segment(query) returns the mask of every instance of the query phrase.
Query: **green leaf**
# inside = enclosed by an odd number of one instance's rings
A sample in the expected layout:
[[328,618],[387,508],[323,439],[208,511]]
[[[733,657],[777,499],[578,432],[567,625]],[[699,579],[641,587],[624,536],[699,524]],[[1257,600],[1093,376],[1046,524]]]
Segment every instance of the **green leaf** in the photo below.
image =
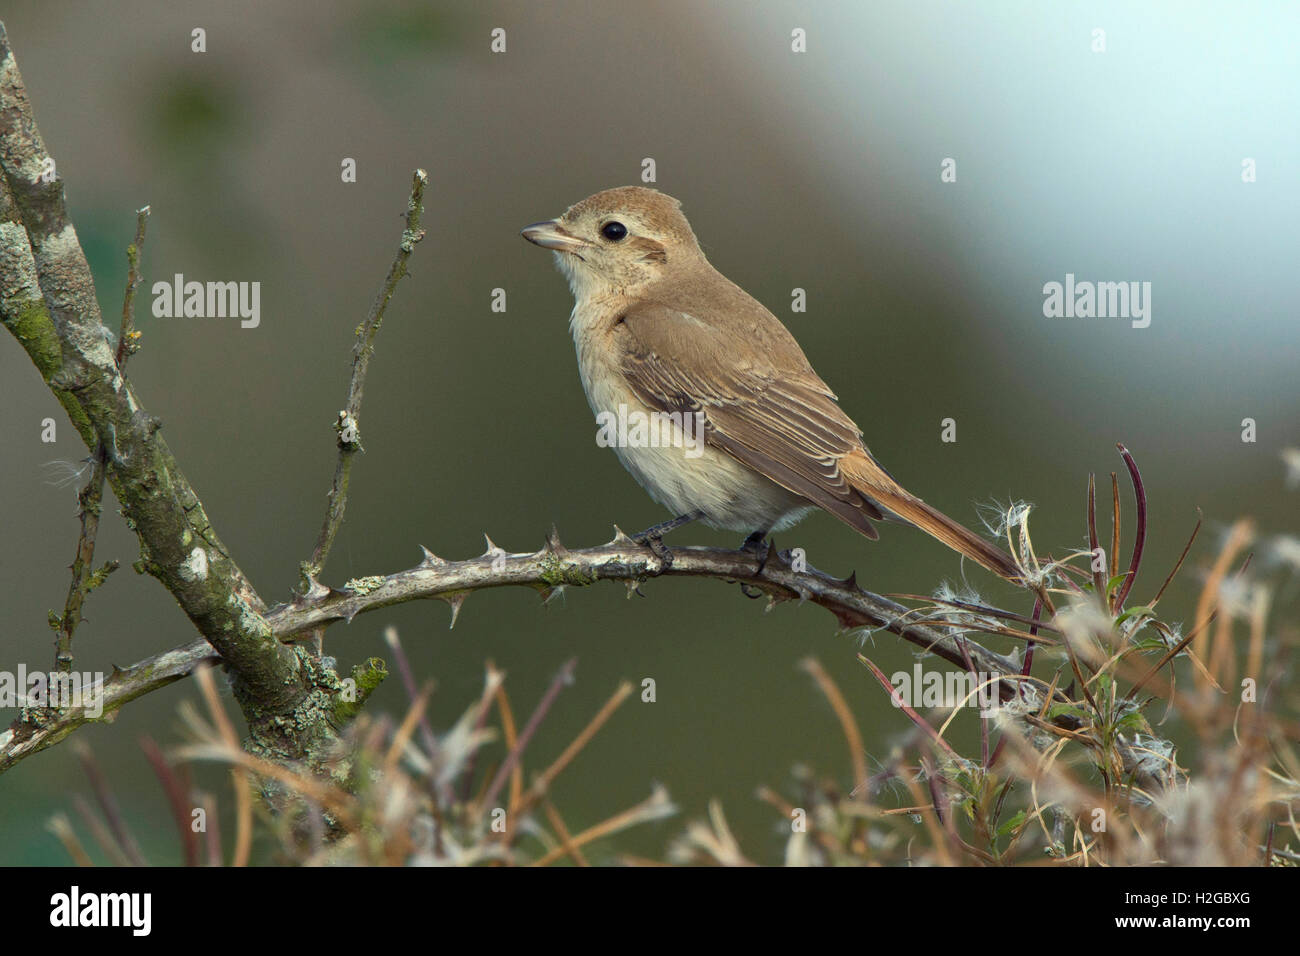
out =
[[1168,649],[1168,645],[1159,637],[1149,637],[1138,640],[1135,640],[1132,645],[1135,650],[1142,651],[1164,651]]
[[1082,721],[1087,721],[1087,715],[1083,709],[1069,704],[1055,704],[1048,707],[1047,716],[1049,720],[1066,715],[1075,717]]
[[1156,616],[1153,608],[1144,605],[1130,608],[1123,612],[1116,620],[1116,624],[1122,623],[1129,618],[1140,614],[1145,617],[1152,618]]
[[1118,729],[1136,732],[1145,732],[1148,728],[1147,723],[1139,711],[1133,711],[1120,719],[1117,725]]
[[1001,837],[1006,835],[1023,825],[1027,815],[1025,810],[1021,809],[1015,814],[999,826],[996,832],[997,837]]

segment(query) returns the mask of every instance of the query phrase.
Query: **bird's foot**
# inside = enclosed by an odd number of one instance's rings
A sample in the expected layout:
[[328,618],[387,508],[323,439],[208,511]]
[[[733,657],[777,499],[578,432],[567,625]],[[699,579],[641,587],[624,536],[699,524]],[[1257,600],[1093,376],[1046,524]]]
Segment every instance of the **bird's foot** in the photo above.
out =
[[642,534],[634,536],[632,540],[650,550],[660,561],[664,570],[671,569],[674,560],[672,552],[663,542],[662,537],[658,534]]
[[761,574],[765,568],[766,564],[774,546],[774,542],[766,538],[766,531],[756,531],[747,537],[741,546],[740,550],[754,555],[758,562],[756,573]]
[[677,528],[703,517],[703,512],[696,510],[667,521],[654,525],[631,537],[634,542],[648,548],[660,561],[664,570],[668,570],[673,565],[673,556],[671,550],[662,542],[663,535]]
[[[750,534],[742,544],[740,550],[754,555],[757,560],[756,574],[761,575],[773,548],[773,543],[766,539],[766,532],[761,530]],[[740,586],[743,594],[748,598],[756,599],[762,596],[765,592],[759,588],[741,581]]]

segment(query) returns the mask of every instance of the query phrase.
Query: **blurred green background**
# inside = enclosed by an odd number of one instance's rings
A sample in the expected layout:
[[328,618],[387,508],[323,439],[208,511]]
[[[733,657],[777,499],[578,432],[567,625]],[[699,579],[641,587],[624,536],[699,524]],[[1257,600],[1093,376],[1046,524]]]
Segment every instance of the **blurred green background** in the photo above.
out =
[[[116,328],[135,208],[152,204],[137,322],[145,337],[129,373],[227,544],[268,601],[285,600],[319,528],[335,454],[331,421],[345,398],[351,336],[391,263],[413,167],[428,168],[427,233],[388,313],[370,372],[349,512],[325,578],[331,582],[413,566],[423,544],[449,559],[481,554],[483,532],[510,551],[536,550],[552,521],[573,547],[667,518],[596,442],[566,326],[571,296],[550,260],[517,232],[599,189],[638,182],[644,157],[657,161],[657,187],[679,198],[714,265],[782,317],[899,481],[957,519],[974,524],[977,501],[1032,500],[1036,544],[1058,551],[1086,545],[1083,504],[1088,472],[1123,471],[1113,443],[1133,449],[1152,497],[1148,559],[1134,594],[1148,600],[1179,553],[1201,507],[1209,528],[1165,611],[1189,619],[1200,569],[1229,521],[1250,514],[1269,534],[1299,530],[1279,453],[1300,443],[1295,258],[1300,175],[1294,5],[1126,4],[963,4],[243,2],[74,4],[10,0],[3,18],[93,269],[105,315]],[[366,615],[326,635],[342,666],[384,652],[383,627],[397,625],[421,677],[435,677],[434,726],[446,727],[480,690],[486,658],[505,669],[517,719],[524,720],[564,659],[578,656],[577,683],[563,693],[527,755],[530,768],[549,764],[622,679],[656,679],[658,703],[627,702],[553,790],[575,833],[666,785],[683,815],[617,839],[617,849],[653,856],[716,796],[750,857],[777,861],[785,823],[753,795],[763,782],[782,790],[798,761],[849,784],[844,742],[826,702],[796,662],[815,654],[845,690],[876,758],[909,726],[853,657],[859,645],[819,609],[784,605],[770,613],[718,582],[650,581],[632,602],[617,585],[570,592],[544,609],[528,590],[477,595],[452,632],[441,601]],[[4,668],[51,666],[47,610],[62,607],[75,540],[77,482],[58,484],[59,467],[88,453],[24,354],[7,335],[0,343],[6,414],[0,417],[0,617]],[[78,670],[125,665],[194,636],[159,584],[130,572],[137,545],[109,502],[96,558],[125,565],[90,601],[75,644]],[[141,735],[177,743],[176,705],[199,695],[189,680],[126,707],[115,724],[78,733],[103,764],[149,857],[160,863],[179,859],[164,796],[136,743]],[[892,525],[872,544],[820,514],[777,540],[879,592],[924,591],[962,574],[957,557],[921,533]],[[66,863],[44,822],[89,788],[68,745],[24,762],[0,781],[0,863]],[[172,277],[262,282],[262,324],[152,318],[148,284]],[[1082,279],[1152,282],[1153,322],[1044,318],[1042,286],[1070,272]],[[912,667],[912,648],[884,634],[869,652],[887,673]],[[377,710],[401,711],[406,698],[395,678],[374,699]],[[738,543],[704,528],[680,532],[676,543]],[[974,569],[970,580],[991,596],[1029,609]],[[208,767],[199,776],[231,806],[224,776]],[[39,442],[44,417],[59,421],[57,445]],[[792,288],[807,290],[808,312],[790,314]],[[956,418],[958,442],[940,442],[940,420]],[[940,183],[943,158],[957,159],[957,183]],[[344,157],[357,159],[358,182],[339,181]],[[790,52],[794,27],[807,30],[807,54]],[[1257,160],[1258,183],[1240,181],[1244,157]],[[1240,440],[1244,417],[1258,420],[1258,442]],[[207,53],[190,52],[193,28],[206,29]],[[489,51],[494,27],[506,29],[506,53]],[[496,287],[507,289],[508,311],[490,311]],[[1106,30],[1107,52],[1093,53],[1093,28]]]

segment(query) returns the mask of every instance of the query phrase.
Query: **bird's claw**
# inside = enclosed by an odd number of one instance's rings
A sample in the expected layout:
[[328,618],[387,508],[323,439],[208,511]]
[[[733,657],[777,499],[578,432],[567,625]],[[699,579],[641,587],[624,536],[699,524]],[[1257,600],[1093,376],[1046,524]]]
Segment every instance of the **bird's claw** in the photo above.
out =
[[746,538],[741,547],[742,551],[755,555],[758,561],[756,573],[762,574],[773,548],[773,542],[765,537],[764,532],[755,532]]
[[659,559],[665,571],[671,568],[674,560],[672,552],[663,542],[662,537],[656,534],[642,535],[634,537],[633,541],[647,548],[653,555]]

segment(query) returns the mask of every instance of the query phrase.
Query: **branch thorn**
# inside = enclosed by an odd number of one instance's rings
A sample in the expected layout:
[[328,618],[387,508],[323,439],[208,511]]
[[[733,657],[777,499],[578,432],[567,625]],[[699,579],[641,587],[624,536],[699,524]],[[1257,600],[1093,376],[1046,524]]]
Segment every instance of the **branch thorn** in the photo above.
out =
[[456,624],[462,607],[466,598],[466,592],[461,592],[446,599],[452,610],[451,620],[449,626],[449,630],[453,630]]
[[558,530],[553,523],[547,533],[544,552],[559,555],[568,554],[567,548],[561,543]]

